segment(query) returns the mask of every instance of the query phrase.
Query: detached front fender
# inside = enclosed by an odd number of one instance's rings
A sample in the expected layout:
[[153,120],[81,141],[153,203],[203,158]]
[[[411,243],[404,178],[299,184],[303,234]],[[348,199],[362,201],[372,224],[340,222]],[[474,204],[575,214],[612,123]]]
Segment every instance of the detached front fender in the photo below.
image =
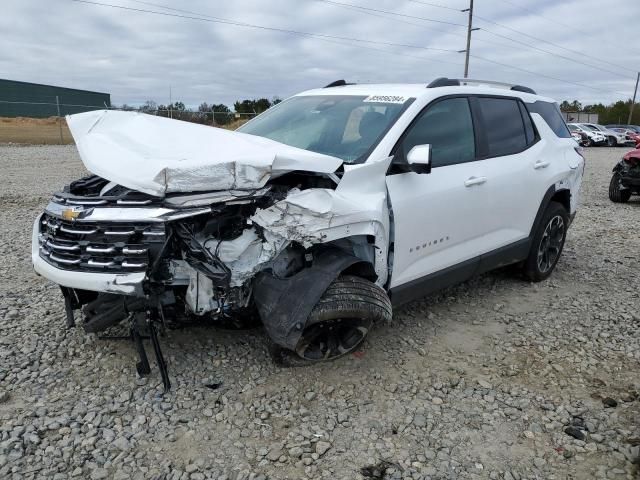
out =
[[325,250],[315,258],[311,266],[287,278],[277,278],[268,272],[261,272],[255,277],[253,287],[254,299],[261,318],[267,332],[273,342],[282,347],[293,350],[296,346],[306,325],[307,320],[311,312],[331,283],[347,268],[363,260],[340,250],[332,248]]

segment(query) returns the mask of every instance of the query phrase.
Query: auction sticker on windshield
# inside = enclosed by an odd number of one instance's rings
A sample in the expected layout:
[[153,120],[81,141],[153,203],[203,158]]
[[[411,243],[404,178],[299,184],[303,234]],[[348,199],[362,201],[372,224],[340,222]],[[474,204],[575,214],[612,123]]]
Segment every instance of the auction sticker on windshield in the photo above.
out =
[[406,102],[407,98],[402,96],[384,95],[372,95],[363,100],[364,103],[387,103],[402,104]]

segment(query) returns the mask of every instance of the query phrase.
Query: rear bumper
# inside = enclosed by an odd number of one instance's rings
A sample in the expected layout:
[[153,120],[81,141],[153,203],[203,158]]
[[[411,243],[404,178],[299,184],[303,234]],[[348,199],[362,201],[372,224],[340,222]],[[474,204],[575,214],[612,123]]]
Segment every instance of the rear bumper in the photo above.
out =
[[60,269],[50,264],[40,257],[38,237],[41,215],[35,219],[32,236],[32,260],[35,272],[59,285],[70,288],[101,292],[105,292],[137,296],[144,296],[143,283],[146,276],[146,272],[136,272],[125,274],[117,274],[82,272],[69,271]]

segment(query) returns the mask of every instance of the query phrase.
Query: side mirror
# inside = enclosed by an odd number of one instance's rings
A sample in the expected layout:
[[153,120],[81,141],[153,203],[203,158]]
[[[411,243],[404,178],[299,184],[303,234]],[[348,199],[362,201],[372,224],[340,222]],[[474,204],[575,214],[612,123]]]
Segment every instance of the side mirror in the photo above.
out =
[[407,156],[407,161],[410,171],[420,174],[429,174],[431,171],[431,144],[425,144],[423,145],[415,145],[410,151]]

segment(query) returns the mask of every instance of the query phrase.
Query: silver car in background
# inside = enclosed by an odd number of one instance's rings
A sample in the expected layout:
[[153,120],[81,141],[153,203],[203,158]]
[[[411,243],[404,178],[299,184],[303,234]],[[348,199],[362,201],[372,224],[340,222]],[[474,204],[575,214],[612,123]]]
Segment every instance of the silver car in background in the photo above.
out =
[[627,144],[633,144],[634,142],[629,139],[625,133],[618,132],[599,124],[588,123],[584,123],[580,124],[587,128],[594,130],[601,133],[606,137],[607,145],[611,147],[620,146]]

